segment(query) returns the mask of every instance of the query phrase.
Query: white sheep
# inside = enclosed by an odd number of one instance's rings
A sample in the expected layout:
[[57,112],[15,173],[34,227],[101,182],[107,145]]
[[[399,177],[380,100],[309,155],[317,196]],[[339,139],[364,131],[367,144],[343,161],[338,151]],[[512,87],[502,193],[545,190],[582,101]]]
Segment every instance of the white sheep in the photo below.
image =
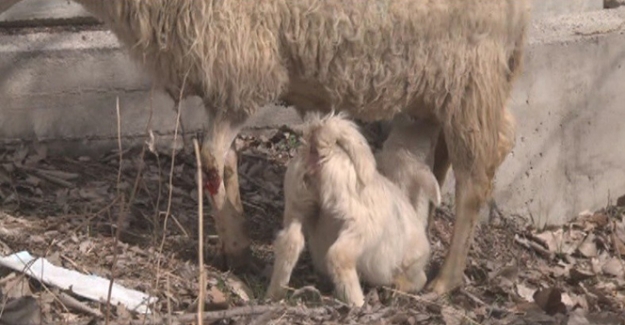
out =
[[[250,242],[243,227],[236,168],[236,158],[225,161],[235,138],[246,122],[261,107],[279,99],[295,106],[300,112],[331,109],[349,112],[351,116],[366,122],[391,118],[400,111],[415,117],[431,117],[443,127],[437,151],[445,153],[435,164],[434,172],[441,180],[452,164],[456,182],[456,222],[450,249],[440,273],[430,286],[436,293],[443,293],[462,283],[464,268],[479,210],[492,191],[492,178],[513,141],[499,137],[505,123],[504,110],[513,82],[520,71],[529,12],[528,0],[179,0],[74,0],[106,23],[128,49],[132,57],[143,64],[157,82],[176,98],[184,83],[183,95],[200,95],[210,116],[207,138],[202,147],[202,157],[215,216],[223,227],[218,230],[231,266],[246,261]],[[227,200],[238,212],[231,216],[224,212]]]

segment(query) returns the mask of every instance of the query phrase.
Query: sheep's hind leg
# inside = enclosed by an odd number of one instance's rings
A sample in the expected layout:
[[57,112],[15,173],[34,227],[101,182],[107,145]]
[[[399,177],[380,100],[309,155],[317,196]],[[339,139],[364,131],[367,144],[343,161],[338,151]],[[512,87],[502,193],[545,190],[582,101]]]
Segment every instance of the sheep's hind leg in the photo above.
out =
[[[501,149],[499,143],[502,139],[498,131],[502,129],[502,125],[505,121],[503,116],[507,92],[504,78],[493,78],[497,75],[486,71],[481,74],[476,74],[474,84],[467,85],[467,91],[462,98],[462,103],[455,107],[448,107],[449,123],[445,123],[444,132],[445,140],[456,181],[455,194],[456,215],[451,243],[443,265],[438,275],[427,287],[439,294],[444,294],[462,284],[464,272],[469,251],[472,244],[475,230],[479,217],[479,211],[491,194],[494,176],[502,160],[500,157],[505,149]],[[493,87],[479,87],[481,79],[488,79],[488,84]],[[466,114],[453,114],[455,110],[460,110]]]

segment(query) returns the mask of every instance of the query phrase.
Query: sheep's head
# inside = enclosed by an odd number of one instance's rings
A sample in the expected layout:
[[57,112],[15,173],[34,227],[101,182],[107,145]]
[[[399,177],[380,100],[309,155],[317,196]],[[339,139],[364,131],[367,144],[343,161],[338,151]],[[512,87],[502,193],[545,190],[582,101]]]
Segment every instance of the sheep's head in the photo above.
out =
[[204,189],[209,193],[211,198],[214,202],[216,208],[220,209],[225,198],[224,183],[224,168],[230,151],[235,138],[242,127],[243,123],[235,123],[225,115],[219,114],[210,117],[208,133],[203,142],[201,155],[204,175]]
[[204,176],[203,174],[204,182],[204,188],[211,196],[215,196],[219,191],[221,185],[223,181],[222,177],[223,171],[224,161],[216,159],[216,151],[209,149],[211,147],[205,146],[202,151],[202,155],[203,161],[202,161]]
[[219,173],[216,168],[211,168],[210,170],[206,171],[205,176],[204,189],[206,190],[213,196],[217,194],[219,190],[220,185],[222,181],[222,179],[219,174]]

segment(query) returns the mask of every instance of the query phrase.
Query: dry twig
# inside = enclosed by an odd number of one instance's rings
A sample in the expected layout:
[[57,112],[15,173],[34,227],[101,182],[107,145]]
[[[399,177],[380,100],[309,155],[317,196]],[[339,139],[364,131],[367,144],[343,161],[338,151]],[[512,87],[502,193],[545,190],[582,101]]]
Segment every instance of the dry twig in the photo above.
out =
[[524,247],[528,249],[533,250],[539,254],[540,255],[549,260],[553,259],[554,258],[554,254],[550,252],[543,247],[539,244],[535,242],[521,237],[517,235],[515,235],[514,241]]
[[198,325],[203,325],[203,320],[204,298],[205,284],[203,248],[203,198],[202,175],[202,169],[199,145],[197,139],[193,139],[194,148],[197,166],[198,200],[198,247],[199,273],[198,275],[199,279],[199,289],[197,314],[198,318]]
[[[57,294],[60,302],[69,308],[94,316],[98,317],[102,317],[103,315],[100,310],[94,309],[79,301],[73,297],[65,293],[61,292]],[[57,291],[59,290],[54,290]]]
[[158,287],[161,259],[161,257],[165,242],[166,232],[168,219],[171,213],[172,198],[173,192],[173,178],[175,163],[175,144],[177,139],[180,122],[180,119],[182,110],[180,105],[187,78],[190,71],[189,69],[183,78],[182,83],[180,90],[179,96],[179,100],[177,101],[178,107],[176,119],[176,123],[174,131],[174,135],[172,149],[172,155],[170,171],[169,176],[169,186],[168,199],[166,211],[163,226],[163,231],[159,248],[159,256],[157,260],[156,275],[156,284]]

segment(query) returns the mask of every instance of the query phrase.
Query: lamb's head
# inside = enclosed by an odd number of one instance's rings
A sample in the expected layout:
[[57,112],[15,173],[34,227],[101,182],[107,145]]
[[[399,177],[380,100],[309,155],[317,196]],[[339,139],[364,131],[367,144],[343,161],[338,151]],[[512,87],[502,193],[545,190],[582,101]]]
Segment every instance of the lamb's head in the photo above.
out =
[[376,171],[376,164],[375,159],[367,142],[354,122],[350,121],[345,113],[331,113],[324,116],[317,114],[312,114],[305,129],[304,141],[306,142],[307,152],[306,151],[308,172],[315,172],[323,166],[327,159],[341,155],[350,160],[355,169],[359,180],[364,184],[368,183]]

